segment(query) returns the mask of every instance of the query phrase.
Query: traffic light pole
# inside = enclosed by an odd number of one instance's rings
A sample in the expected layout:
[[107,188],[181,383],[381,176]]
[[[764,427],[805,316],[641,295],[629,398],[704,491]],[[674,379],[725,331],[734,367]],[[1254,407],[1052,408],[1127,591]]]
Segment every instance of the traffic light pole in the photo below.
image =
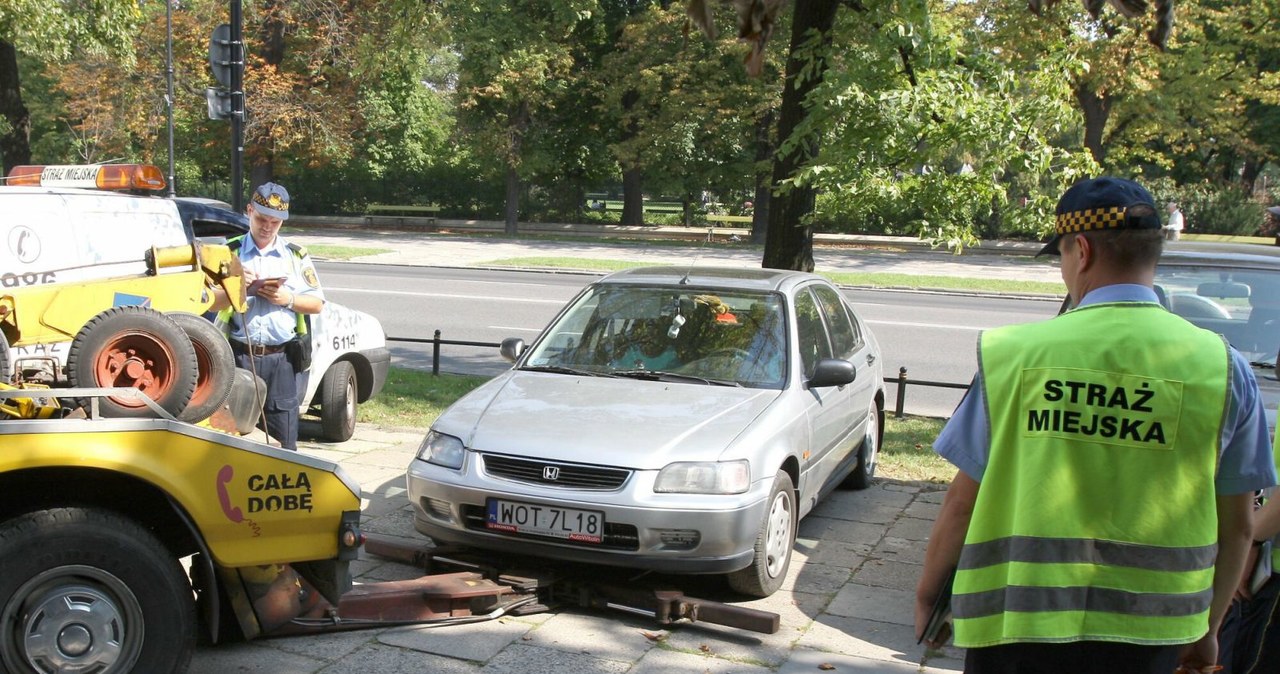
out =
[[232,54],[231,81],[230,87],[232,112],[230,121],[232,131],[231,184],[233,205],[236,212],[243,212],[245,208],[243,189],[243,140],[244,110],[243,72],[245,61],[242,22],[242,7],[241,0],[230,0],[231,54]]

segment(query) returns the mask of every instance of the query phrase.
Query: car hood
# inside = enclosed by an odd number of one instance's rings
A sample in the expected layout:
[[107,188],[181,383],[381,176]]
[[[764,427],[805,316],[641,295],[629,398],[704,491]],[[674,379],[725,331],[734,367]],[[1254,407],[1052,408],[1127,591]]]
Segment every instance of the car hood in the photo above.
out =
[[526,457],[643,469],[658,469],[675,460],[696,461],[717,460],[736,437],[777,399],[781,391],[532,372],[513,370],[503,374],[459,400],[438,419],[433,429],[462,438],[467,447],[478,451],[518,455]]

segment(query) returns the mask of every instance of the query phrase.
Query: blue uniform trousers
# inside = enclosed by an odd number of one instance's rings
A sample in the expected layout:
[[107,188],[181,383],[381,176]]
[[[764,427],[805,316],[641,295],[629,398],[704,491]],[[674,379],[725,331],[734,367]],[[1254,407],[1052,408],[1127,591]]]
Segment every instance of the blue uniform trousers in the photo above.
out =
[[240,349],[233,349],[236,353],[236,365],[254,372],[266,382],[266,397],[263,407],[263,420],[258,427],[263,428],[286,449],[297,450],[299,393],[305,386],[300,386],[300,380],[305,381],[306,374],[297,375],[284,351],[254,357],[252,367],[249,355]]

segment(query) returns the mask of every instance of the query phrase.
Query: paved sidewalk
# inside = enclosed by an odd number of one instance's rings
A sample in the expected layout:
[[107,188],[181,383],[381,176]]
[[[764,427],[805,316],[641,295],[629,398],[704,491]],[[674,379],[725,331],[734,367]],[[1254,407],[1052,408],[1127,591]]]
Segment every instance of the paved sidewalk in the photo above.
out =
[[[913,591],[926,538],[943,496],[937,487],[882,480],[865,491],[836,491],[801,523],[790,574],[782,590],[770,598],[742,604],[781,614],[782,628],[773,636],[696,623],[663,628],[639,616],[574,608],[529,616],[439,628],[401,627],[265,640],[198,649],[190,671],[196,674],[268,673],[272,674],[351,673],[404,674],[425,672],[562,674],[605,672],[647,674],[663,672],[762,673],[796,674],[823,671],[863,673],[957,672],[962,670],[962,652],[953,648],[927,655],[912,636]],[[364,530],[425,543],[414,530],[404,488],[404,473],[421,440],[422,431],[382,429],[360,424],[353,439],[341,445],[302,441],[300,451],[339,462],[364,488]],[[363,554],[352,570],[357,582],[402,579],[421,575],[412,567]],[[716,600],[733,599],[715,582],[695,577],[680,589],[693,596]]]

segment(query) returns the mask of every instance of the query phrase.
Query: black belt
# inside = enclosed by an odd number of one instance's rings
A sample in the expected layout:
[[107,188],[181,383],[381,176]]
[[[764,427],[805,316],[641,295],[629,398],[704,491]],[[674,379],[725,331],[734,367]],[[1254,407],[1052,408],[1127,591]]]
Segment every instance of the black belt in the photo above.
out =
[[272,345],[266,345],[248,344],[235,340],[230,340],[233,351],[239,354],[248,354],[256,357],[283,352],[286,348],[286,344]]

